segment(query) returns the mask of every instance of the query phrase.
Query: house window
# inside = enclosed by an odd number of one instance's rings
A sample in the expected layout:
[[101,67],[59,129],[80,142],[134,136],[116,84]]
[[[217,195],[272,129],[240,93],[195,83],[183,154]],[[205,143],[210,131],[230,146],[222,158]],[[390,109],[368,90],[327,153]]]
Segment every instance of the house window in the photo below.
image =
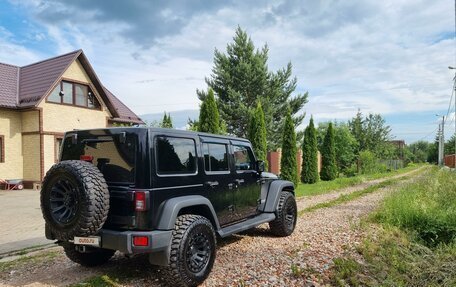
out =
[[47,99],[48,102],[79,106],[94,109],[100,109],[100,105],[94,94],[87,85],[65,81],[61,81],[53,90],[50,94]]
[[6,162],[5,161],[5,149],[4,136],[2,135],[0,135],[0,163]]
[[63,137],[57,137],[56,135],[55,140],[55,162],[58,162],[63,140]]

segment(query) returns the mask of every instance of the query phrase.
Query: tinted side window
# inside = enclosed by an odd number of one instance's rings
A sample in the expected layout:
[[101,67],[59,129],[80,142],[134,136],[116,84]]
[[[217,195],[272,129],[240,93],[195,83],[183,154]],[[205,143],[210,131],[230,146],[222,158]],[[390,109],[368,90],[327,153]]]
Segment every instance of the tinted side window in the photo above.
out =
[[157,162],[157,174],[181,174],[196,173],[196,148],[194,139],[181,138],[158,136],[155,141]]
[[211,171],[229,171],[228,160],[227,145],[223,144],[209,143],[203,143],[203,149],[205,166],[205,170],[210,172]]
[[236,170],[253,170],[255,162],[253,154],[250,148],[245,146],[235,145],[233,145],[234,158],[235,162],[235,166]]

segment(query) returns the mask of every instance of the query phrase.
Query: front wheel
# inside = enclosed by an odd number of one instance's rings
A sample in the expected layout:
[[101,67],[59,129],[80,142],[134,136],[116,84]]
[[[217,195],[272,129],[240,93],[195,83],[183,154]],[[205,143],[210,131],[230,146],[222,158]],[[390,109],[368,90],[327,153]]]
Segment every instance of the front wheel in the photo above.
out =
[[270,229],[274,235],[283,237],[288,236],[292,234],[295,228],[297,220],[297,207],[294,195],[290,192],[286,191],[282,191],[280,195],[279,202],[276,213],[276,219],[269,223]]
[[216,239],[214,230],[210,221],[203,216],[195,215],[182,215],[177,218],[173,232],[172,237],[170,259],[170,264],[165,270],[165,279],[173,286],[196,286],[203,282],[208,276],[214,264],[216,253]]

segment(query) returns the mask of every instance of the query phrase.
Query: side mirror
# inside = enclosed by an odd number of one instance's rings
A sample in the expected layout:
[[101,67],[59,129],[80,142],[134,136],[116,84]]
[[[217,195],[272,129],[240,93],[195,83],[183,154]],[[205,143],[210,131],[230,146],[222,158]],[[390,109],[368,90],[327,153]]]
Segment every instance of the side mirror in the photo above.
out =
[[264,161],[259,160],[259,161],[256,162],[257,172],[260,173],[264,172],[265,170],[265,166]]

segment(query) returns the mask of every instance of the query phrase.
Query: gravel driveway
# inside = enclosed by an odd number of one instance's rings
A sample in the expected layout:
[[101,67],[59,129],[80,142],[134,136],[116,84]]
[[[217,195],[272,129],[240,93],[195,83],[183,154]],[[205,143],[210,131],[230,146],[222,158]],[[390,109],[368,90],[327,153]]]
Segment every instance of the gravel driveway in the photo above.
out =
[[[361,217],[372,211],[387,192],[397,188],[400,183],[343,204],[306,213],[299,218],[295,231],[292,236],[284,238],[271,237],[265,225],[245,233],[220,240],[215,264],[211,274],[202,286],[320,286],[326,283],[333,258],[340,257],[354,249],[362,237],[361,231],[355,227]],[[21,264],[8,272],[0,273],[0,286],[63,286],[76,283],[95,275],[114,274],[122,279],[126,286],[161,286],[160,270],[149,265],[146,257],[138,257],[127,259],[119,255],[102,267],[91,269],[85,268],[73,263],[66,258],[58,247],[50,250],[54,252],[52,258],[34,260],[34,262]],[[301,209],[326,201],[337,198],[340,194],[352,192],[382,181],[376,180],[337,192],[300,199],[299,204]],[[404,174],[398,177],[410,175]]]

